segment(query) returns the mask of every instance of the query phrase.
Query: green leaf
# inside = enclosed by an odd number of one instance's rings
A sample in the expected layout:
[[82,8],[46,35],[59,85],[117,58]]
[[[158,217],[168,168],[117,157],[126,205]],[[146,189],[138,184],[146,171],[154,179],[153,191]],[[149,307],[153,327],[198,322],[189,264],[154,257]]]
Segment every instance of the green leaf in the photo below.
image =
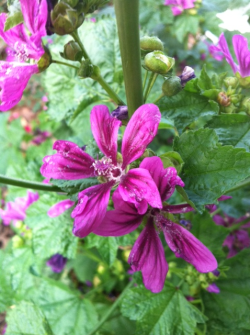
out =
[[42,312],[39,307],[30,302],[23,301],[18,305],[13,307],[10,311],[7,316],[7,330],[6,335],[54,335],[47,320]]
[[229,232],[225,227],[216,225],[210,216],[210,214],[206,211],[201,215],[195,214],[191,220],[192,224],[192,233],[213,253],[215,257],[221,257],[226,256],[222,248],[222,244]]
[[144,288],[140,287],[134,288],[129,290],[123,301],[121,310],[123,315],[131,319],[132,320],[137,320],[136,335],[157,335],[161,334],[168,335],[193,335],[197,323],[204,323],[204,317],[200,311],[189,303],[183,295],[181,291],[169,284],[159,293],[157,294],[152,293]]
[[107,264],[112,265],[116,258],[117,251],[118,247],[117,241],[116,241],[115,237],[104,237],[92,234],[91,234],[85,239],[86,243],[86,247],[89,248],[96,247],[102,258]]
[[170,120],[174,120],[175,125],[179,133],[182,133],[183,130],[193,122],[201,118],[211,118],[212,115],[218,114],[219,108],[217,103],[201,96],[198,94],[188,92],[184,90],[178,94],[172,97],[165,97],[161,99],[158,103],[159,108],[164,118],[169,118]]
[[208,122],[206,126],[215,130],[215,131],[218,136],[220,142],[224,145],[231,145],[238,148],[245,148],[250,153],[250,117],[247,115],[234,114],[230,115],[226,115],[221,115],[215,116]]
[[174,121],[170,119],[162,117],[161,119],[161,123],[160,121],[158,129],[175,129],[174,125]]
[[68,180],[60,180],[52,179],[51,182],[52,184],[57,186],[59,187],[68,194],[71,195],[77,193],[78,193],[83,190],[92,186],[99,184],[97,178],[90,178],[86,179]]
[[58,217],[50,218],[47,214],[48,209],[60,199],[56,200],[46,194],[40,197],[39,201],[30,206],[27,212],[27,218],[25,222],[32,230],[32,244],[35,255],[41,259],[45,259],[57,253],[59,253],[68,258],[74,258],[76,253],[78,238],[72,234],[73,221],[70,215],[71,210],[70,209]]
[[98,265],[98,263],[90,258],[83,254],[78,254],[76,258],[72,263],[74,271],[76,274],[79,280],[83,282],[89,281],[92,282]]
[[23,22],[23,15],[21,11],[19,13],[19,11],[13,14],[14,15],[8,16],[8,17],[5,23],[4,28],[4,32],[5,32],[14,27]]
[[190,15],[182,14],[176,18],[172,27],[172,32],[175,36],[176,35],[178,41],[182,43],[187,34],[190,33],[196,35],[197,31],[198,33],[199,23],[199,17]]
[[210,294],[206,292],[203,292],[203,300],[205,305],[206,315],[209,319],[208,324],[209,334],[214,334],[216,329],[219,333],[217,334],[241,334],[245,335],[249,334],[250,328],[249,310],[250,298],[250,266],[249,261],[250,253],[250,249],[245,249],[232,258],[226,260],[223,264],[225,266],[229,266],[230,270],[226,273],[227,277],[220,277],[216,284],[220,289],[220,294]]
[[185,163],[183,170],[182,178],[185,184],[185,190],[188,196],[194,203],[199,210],[202,210],[203,205],[215,203],[219,197],[227,192],[231,188],[235,186],[250,175],[250,154],[243,149],[235,148],[231,146],[221,146],[218,141],[218,137],[214,131],[210,129],[201,129],[196,131],[192,131],[183,134],[180,138],[176,138],[174,142],[174,150],[179,152]]
[[250,205],[249,188],[242,188],[236,191],[232,192],[231,191],[228,195],[232,196],[232,199],[229,199],[225,201],[219,202],[219,206],[222,210],[224,212],[228,215],[233,217],[238,218],[244,215],[249,211]]
[[48,279],[42,283],[39,291],[37,293],[36,302],[43,311],[49,322],[54,333],[59,335],[86,335],[94,328],[98,321],[97,314],[93,305],[88,299],[82,297],[79,291],[71,290],[64,284]]

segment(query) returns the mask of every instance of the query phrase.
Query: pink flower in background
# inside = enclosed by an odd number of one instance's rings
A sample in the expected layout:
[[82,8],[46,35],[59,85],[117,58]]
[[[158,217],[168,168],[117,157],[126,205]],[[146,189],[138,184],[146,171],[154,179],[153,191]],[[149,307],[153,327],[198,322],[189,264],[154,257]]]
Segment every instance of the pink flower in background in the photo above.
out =
[[75,202],[70,200],[71,199],[65,199],[67,200],[63,200],[57,203],[50,208],[48,212],[47,211],[48,216],[52,217],[56,217],[60,215],[75,204]]
[[51,156],[46,156],[43,160],[44,163],[41,168],[41,174],[47,178],[71,180],[93,177],[97,177],[101,184],[90,187],[84,190],[78,194],[78,203],[72,213],[74,220],[74,225],[73,232],[76,236],[85,237],[99,226],[104,218],[110,195],[111,189],[117,186],[123,200],[134,204],[141,215],[146,212],[148,204],[156,208],[161,208],[162,204],[158,190],[148,170],[141,168],[137,168],[127,171],[128,165],[143,155],[146,148],[156,135],[161,115],[158,107],[152,104],[145,104],[138,108],[130,120],[125,130],[121,150],[122,155],[117,153],[117,144],[118,132],[122,122],[111,116],[107,107],[102,105],[96,106],[92,109],[90,118],[92,133],[99,148],[104,155],[101,159],[95,159],[88,154],[74,143],[67,141],[55,141],[53,148],[58,152]]
[[213,283],[209,285],[206,289],[209,293],[213,293],[218,294],[220,293],[220,289],[218,287],[215,283]]
[[[147,222],[145,227],[132,248],[128,261],[133,271],[141,271],[145,287],[155,293],[160,292],[164,285],[166,275],[168,271],[168,265],[165,258],[165,253],[159,236],[159,232],[163,232],[166,241],[170,249],[175,253],[176,257],[180,257],[193,265],[200,272],[209,272],[217,269],[217,261],[211,252],[195,237],[187,230],[179,225],[169,220],[165,215],[168,213],[176,214],[185,213],[193,210],[193,208],[187,204],[177,205],[165,205],[162,209],[156,208],[153,206],[149,207],[146,213],[139,213],[133,203],[124,202],[118,188],[113,194],[114,210],[107,212],[102,223],[98,228],[94,230],[94,233],[101,236],[121,236],[129,233],[136,229],[141,223],[146,214]],[[176,184],[182,187],[185,185],[177,175],[176,169],[171,167],[164,169],[162,161],[159,157],[153,157],[149,158],[145,158],[140,165],[140,167],[149,171],[158,188],[162,201],[168,200],[174,192]]]
[[222,61],[225,56],[224,55],[222,50],[220,46],[217,45],[217,46],[206,41],[203,42],[207,45],[208,49],[209,52],[212,57],[218,61]]
[[185,9],[189,9],[194,7],[194,4],[195,0],[165,0],[164,5],[172,6],[171,7],[171,9],[174,16],[180,15]]
[[247,38],[246,38],[241,35],[234,35],[232,39],[234,50],[238,63],[238,64],[235,63],[231,54],[228,47],[226,39],[224,35],[224,33],[222,33],[219,38],[218,46],[220,47],[221,51],[225,57],[227,62],[228,62],[232,69],[234,73],[234,74],[238,72],[242,78],[250,76],[250,52],[248,48],[248,43]]
[[37,145],[41,145],[44,142],[50,137],[51,137],[52,134],[50,132],[46,131],[37,130],[36,129],[35,134],[31,142]]
[[26,211],[27,209],[31,204],[39,199],[39,195],[38,193],[34,193],[30,191],[27,191],[27,197],[22,197],[16,198],[14,202],[8,202],[6,205],[6,210],[0,209],[0,217],[2,218],[4,226],[5,225],[9,225],[12,220],[14,225],[16,221],[23,221],[26,217]]
[[0,111],[7,111],[18,103],[29,80],[32,75],[39,72],[38,64],[33,64],[26,62],[32,59],[38,61],[44,53],[41,37],[46,35],[47,5],[46,0],[20,0],[23,15],[26,26],[32,35],[27,34],[25,26],[22,23],[5,32],[4,27],[7,18],[7,14],[3,13],[0,16],[0,37],[5,41],[8,46],[8,54],[7,61],[0,61],[0,89],[1,87],[0,98],[1,102],[0,107]]
[[55,254],[47,261],[46,265],[50,267],[53,272],[58,273],[62,272],[63,271],[65,267],[67,262],[67,258],[66,258],[59,254]]

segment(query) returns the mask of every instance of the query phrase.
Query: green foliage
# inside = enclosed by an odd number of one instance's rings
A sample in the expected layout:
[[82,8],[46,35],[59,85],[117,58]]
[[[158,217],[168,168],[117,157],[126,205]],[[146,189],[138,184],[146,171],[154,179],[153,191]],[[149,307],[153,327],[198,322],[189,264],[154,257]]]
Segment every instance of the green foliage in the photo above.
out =
[[187,92],[184,90],[175,96],[171,97],[164,97],[157,103],[160,109],[163,117],[174,121],[176,127],[180,133],[193,122],[201,118],[209,119],[212,116],[218,113],[219,109],[217,103],[201,96],[198,94]]
[[8,17],[5,23],[4,30],[5,31],[7,31],[12,28],[23,22],[23,17],[22,12],[19,12],[19,11],[13,14],[14,15],[8,16]]
[[30,302],[24,301],[24,299],[21,303],[16,306],[14,306],[8,314],[7,321],[8,326],[7,327],[7,331],[6,335],[17,335],[15,334],[24,335],[30,334],[35,335],[53,335],[54,333],[52,332],[47,320],[39,307]]
[[88,248],[96,247],[105,263],[109,264],[107,265],[112,265],[116,257],[118,245],[115,238],[114,237],[110,237],[104,238],[100,236],[92,234],[90,234],[86,239],[87,244],[86,245],[87,249]]
[[206,307],[206,315],[209,319],[208,324],[208,334],[219,334],[240,334],[247,335],[250,330],[249,312],[250,296],[250,268],[249,263],[250,251],[248,249],[242,251],[234,257],[226,260],[222,265],[230,267],[229,271],[226,272],[226,277],[220,277],[218,282],[216,283],[220,289],[220,294],[211,294],[204,292],[203,295],[203,300]]
[[250,117],[247,115],[234,114],[232,115],[223,114],[225,115],[221,115],[215,116],[208,122],[206,126],[210,128],[215,130],[216,134],[218,135],[219,141],[222,145],[231,145],[237,148],[245,148],[249,153],[250,149]]
[[196,34],[197,31],[199,26],[199,17],[186,14],[182,14],[176,18],[172,27],[172,31],[173,35],[175,35],[178,41],[182,43],[187,35],[188,33],[195,34]]
[[137,320],[136,330],[136,334],[145,335],[156,335],[160,334],[173,335],[171,334],[180,335],[193,335],[197,323],[202,323],[206,320],[200,311],[189,303],[178,288],[168,284],[159,294],[154,294],[142,287],[130,289],[124,299],[122,305],[122,314],[133,320]]
[[41,259],[45,259],[57,253],[58,253],[68,258],[74,258],[76,253],[78,238],[72,234],[73,221],[70,215],[71,210],[70,209],[58,217],[50,218],[47,214],[47,212],[51,206],[55,204],[60,199],[53,198],[46,194],[40,197],[39,201],[33,204],[27,211],[27,219],[25,222],[32,230],[32,244],[34,252]]
[[97,178],[88,178],[88,179],[68,180],[59,180],[53,179],[51,182],[52,184],[57,186],[59,187],[69,195],[77,194],[81,191],[92,186],[99,184]]
[[185,184],[185,190],[189,198],[195,203],[196,207],[202,210],[203,205],[215,203],[217,199],[231,188],[235,186],[250,175],[250,154],[243,149],[235,148],[231,146],[221,146],[219,142],[216,133],[210,129],[201,129],[196,131],[192,131],[185,133],[180,137],[175,139],[174,146],[174,150],[179,152],[185,163],[182,174],[182,178]]

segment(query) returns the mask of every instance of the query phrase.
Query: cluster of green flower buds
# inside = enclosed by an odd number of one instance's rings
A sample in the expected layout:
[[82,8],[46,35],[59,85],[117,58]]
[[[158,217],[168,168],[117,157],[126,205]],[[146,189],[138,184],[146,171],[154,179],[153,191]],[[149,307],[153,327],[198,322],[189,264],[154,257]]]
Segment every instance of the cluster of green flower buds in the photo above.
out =
[[68,42],[64,47],[64,51],[60,53],[61,57],[62,57],[68,60],[74,61],[78,61],[80,62],[83,56],[82,50],[81,49],[78,43],[72,40],[73,41]]
[[17,221],[14,228],[15,230],[16,235],[12,238],[12,241],[13,249],[17,249],[23,247],[25,243],[27,240],[31,240],[32,236],[32,230],[26,227],[26,225],[21,221]]
[[63,35],[72,33],[73,32],[83,23],[84,19],[84,14],[71,7],[70,5],[64,2],[59,2],[54,8],[51,12],[51,20],[53,27],[55,33],[59,35]]

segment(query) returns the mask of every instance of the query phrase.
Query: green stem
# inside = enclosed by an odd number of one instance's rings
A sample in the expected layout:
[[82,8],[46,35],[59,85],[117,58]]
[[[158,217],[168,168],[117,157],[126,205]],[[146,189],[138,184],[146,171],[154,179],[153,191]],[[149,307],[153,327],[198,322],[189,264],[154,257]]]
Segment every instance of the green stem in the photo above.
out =
[[83,44],[84,43],[82,43],[77,30],[75,31],[70,35],[74,38],[74,39],[79,45],[82,51],[83,55],[83,56],[85,59],[89,59],[90,61],[90,58]]
[[226,192],[225,193],[227,194],[239,189],[247,186],[250,186],[250,180],[249,178],[247,179],[243,182],[236,186],[230,189]]
[[143,84],[143,92],[145,88],[146,87],[146,83],[148,75],[148,71],[146,70],[145,72]]
[[70,67],[75,69],[78,70],[79,68],[73,65],[66,63],[67,62],[63,62],[56,60],[52,60],[51,62],[53,63],[62,65]]
[[163,92],[153,103],[154,104],[156,104],[160,99],[164,97],[164,96]]
[[129,119],[133,114],[137,108],[143,105],[142,77],[141,68],[140,36],[139,35],[139,0],[114,0],[116,17],[117,21],[119,39],[122,62],[124,78],[128,108]]
[[63,192],[59,187],[42,183],[36,182],[32,182],[25,180],[18,179],[6,177],[7,176],[0,175],[0,183],[4,183],[3,184],[15,186],[23,188],[39,190],[53,192]]
[[156,73],[152,73],[149,80],[146,91],[144,97],[144,101],[145,103],[147,99],[149,94],[150,94],[150,92],[157,78],[158,74]]
[[107,320],[120,303],[127,292],[127,290],[133,286],[134,282],[132,279],[120,295],[109,309],[107,312],[97,325],[88,335],[92,335],[96,333],[102,326]]
[[125,104],[113,90],[110,86],[104,79],[101,75],[97,75],[99,76],[95,76],[93,79],[97,81],[108,94],[111,99],[118,105],[125,105]]

